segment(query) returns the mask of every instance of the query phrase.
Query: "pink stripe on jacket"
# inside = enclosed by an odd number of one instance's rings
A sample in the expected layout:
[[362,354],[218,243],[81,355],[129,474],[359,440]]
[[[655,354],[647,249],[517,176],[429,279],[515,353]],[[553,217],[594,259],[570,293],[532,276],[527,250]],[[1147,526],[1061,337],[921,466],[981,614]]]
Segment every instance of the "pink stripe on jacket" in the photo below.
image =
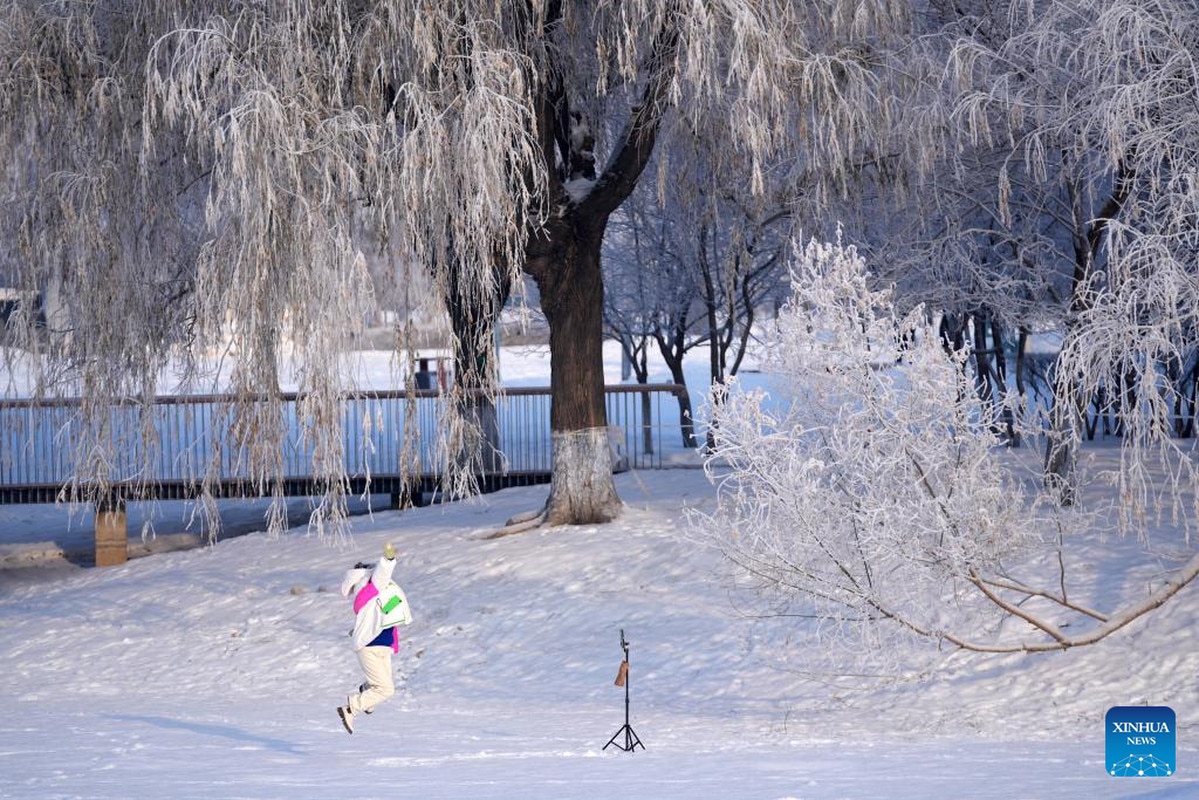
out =
[[[356,615],[369,603],[375,599],[379,594],[378,589],[372,581],[367,581],[366,585],[355,595],[353,602],[353,608]],[[393,653],[398,653],[399,638],[397,629],[391,628],[393,640],[391,646]]]

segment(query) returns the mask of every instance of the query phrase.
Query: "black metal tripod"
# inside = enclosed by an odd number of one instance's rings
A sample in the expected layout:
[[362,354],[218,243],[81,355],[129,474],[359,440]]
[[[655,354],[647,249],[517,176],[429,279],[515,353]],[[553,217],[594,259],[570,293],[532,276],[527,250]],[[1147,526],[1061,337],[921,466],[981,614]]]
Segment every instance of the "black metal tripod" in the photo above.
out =
[[[634,751],[638,746],[645,750],[644,746],[629,724],[629,709],[630,705],[629,694],[629,645],[625,638],[623,629],[621,629],[620,636],[624,657],[616,679],[616,685],[623,685],[625,690],[625,721],[623,726],[616,732],[603,749],[614,744],[620,749],[626,752]],[[616,740],[623,734],[623,744]]]

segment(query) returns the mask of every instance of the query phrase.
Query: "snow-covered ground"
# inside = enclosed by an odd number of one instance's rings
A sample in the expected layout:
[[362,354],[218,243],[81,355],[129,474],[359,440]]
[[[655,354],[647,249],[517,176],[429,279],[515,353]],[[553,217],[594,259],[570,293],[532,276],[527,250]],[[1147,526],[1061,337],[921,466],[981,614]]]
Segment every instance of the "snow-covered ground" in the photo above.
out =
[[[497,539],[484,538],[507,518],[544,502],[546,487],[509,490],[470,502],[357,517],[351,544],[331,544],[298,527],[278,540],[253,532],[207,547],[161,552],[104,570],[73,567],[5,570],[0,582],[0,704],[0,798],[678,798],[1199,798],[1199,651],[1193,633],[1199,621],[1199,596],[1191,586],[1161,610],[1094,647],[1052,655],[974,656],[944,653],[929,673],[889,682],[817,675],[803,657],[813,644],[797,620],[746,617],[731,597],[719,556],[698,544],[683,509],[711,507],[714,492],[699,469],[678,468],[617,476],[625,512],[609,525],[539,530]],[[359,559],[373,559],[388,540],[400,550],[398,574],[416,613],[396,660],[398,694],[346,735],[333,711],[360,679],[348,636],[352,614],[336,589],[344,569]],[[1112,778],[1105,773],[1104,714],[1112,705],[1170,705],[1179,717],[1177,773],[1169,778]],[[615,686],[622,629],[630,642],[631,726],[646,748],[630,754],[604,745],[624,724],[624,691]],[[1121,575],[1136,546],[1095,547],[1089,554],[1094,574]],[[0,518],[3,541],[24,536],[29,547],[57,510],[46,506],[17,525]]]

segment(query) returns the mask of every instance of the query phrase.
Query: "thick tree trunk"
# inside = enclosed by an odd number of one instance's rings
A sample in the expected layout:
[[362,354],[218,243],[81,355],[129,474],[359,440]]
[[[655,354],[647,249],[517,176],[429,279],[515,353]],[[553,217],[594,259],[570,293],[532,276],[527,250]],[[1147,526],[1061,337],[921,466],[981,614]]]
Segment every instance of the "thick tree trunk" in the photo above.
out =
[[622,503],[615,490],[605,408],[602,345],[603,291],[600,257],[603,223],[557,230],[553,258],[559,261],[553,270],[531,269],[541,289],[541,304],[549,326],[551,362],[551,427],[553,458],[552,485],[546,508],[547,524],[587,524],[611,521],[618,515]]
[[[537,130],[549,175],[550,191],[545,199],[546,223],[529,233],[524,270],[536,280],[550,331],[551,365],[551,428],[554,463],[551,489],[544,515],[548,524],[589,524],[609,521],[617,516],[621,505],[612,476],[613,459],[608,441],[602,357],[603,289],[600,257],[603,234],[611,213],[632,193],[651,155],[673,78],[679,38],[676,17],[672,13],[662,20],[645,67],[646,84],[602,172],[596,172],[594,141],[581,115],[573,111],[563,83],[555,78],[559,64],[549,68],[555,79],[535,81],[543,86],[537,102]],[[563,3],[554,0],[546,5],[545,31],[563,24]],[[565,191],[567,181],[575,184],[572,192]]]

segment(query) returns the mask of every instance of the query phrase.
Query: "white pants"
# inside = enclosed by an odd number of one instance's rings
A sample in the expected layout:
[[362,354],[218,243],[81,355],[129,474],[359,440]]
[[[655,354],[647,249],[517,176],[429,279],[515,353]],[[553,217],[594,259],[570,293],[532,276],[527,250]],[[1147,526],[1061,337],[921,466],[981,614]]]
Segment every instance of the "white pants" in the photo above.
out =
[[364,691],[349,696],[348,705],[354,713],[369,711],[392,696],[395,691],[392,670],[392,648],[388,646],[369,646],[358,650],[357,655],[361,667],[366,679],[366,687]]

